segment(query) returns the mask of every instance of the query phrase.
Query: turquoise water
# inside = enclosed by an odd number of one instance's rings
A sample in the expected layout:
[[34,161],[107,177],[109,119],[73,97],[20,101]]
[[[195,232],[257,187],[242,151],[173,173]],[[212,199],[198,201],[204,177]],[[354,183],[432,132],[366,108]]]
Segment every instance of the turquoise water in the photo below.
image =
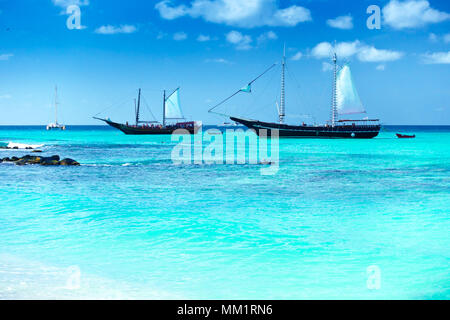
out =
[[[151,298],[222,299],[365,299],[450,299],[450,127],[428,128],[424,127],[388,128],[374,140],[280,140],[280,169],[275,176],[262,176],[259,165],[174,165],[171,160],[171,152],[175,144],[169,137],[129,136],[105,127],[69,127],[66,132],[49,132],[37,127],[0,127],[0,142],[43,144],[44,155],[58,154],[82,162],[82,167],[56,167],[0,165],[0,298]],[[366,268],[375,265],[381,272],[381,286],[378,290],[368,289]],[[80,287],[74,288],[66,285],[76,267],[80,272]],[[417,139],[395,139],[396,131],[417,133]],[[0,157],[29,154],[19,150],[0,150]]]

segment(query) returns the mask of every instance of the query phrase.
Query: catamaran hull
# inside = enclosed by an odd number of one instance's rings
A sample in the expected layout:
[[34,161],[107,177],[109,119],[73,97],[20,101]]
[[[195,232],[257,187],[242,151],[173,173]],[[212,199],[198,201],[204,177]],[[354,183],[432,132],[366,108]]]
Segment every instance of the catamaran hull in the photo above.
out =
[[370,139],[378,136],[381,126],[379,125],[341,125],[333,127],[329,126],[296,126],[250,120],[240,119],[241,118],[230,117],[231,120],[242,124],[250,129],[253,129],[260,136],[261,134],[271,136],[273,130],[278,130],[279,137],[294,138],[337,138],[366,139]]
[[184,129],[184,131],[180,131],[179,134],[196,134],[198,129],[197,127],[192,128],[174,127],[159,128],[157,127],[135,127],[124,124],[116,123],[110,120],[100,119],[112,127],[117,129],[128,135],[170,135],[176,130],[180,129]]

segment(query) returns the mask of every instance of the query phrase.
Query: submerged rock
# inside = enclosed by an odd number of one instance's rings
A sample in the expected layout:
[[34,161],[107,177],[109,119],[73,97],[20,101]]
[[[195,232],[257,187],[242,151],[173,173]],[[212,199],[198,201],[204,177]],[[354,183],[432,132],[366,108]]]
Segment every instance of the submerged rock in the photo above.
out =
[[59,165],[59,161],[55,160],[47,159],[43,159],[40,163],[40,164],[45,166],[54,165]]
[[81,166],[79,165],[81,164],[76,161],[72,159],[68,158],[64,159],[59,162],[59,165],[68,166]]
[[60,166],[58,165],[67,166],[80,166],[80,163],[70,158],[66,158],[60,161],[60,157],[58,155],[54,155],[50,157],[44,157],[36,156],[26,155],[20,158],[14,157],[10,158],[6,157],[7,158],[0,159],[0,162],[11,162],[19,166],[28,165],[38,164],[46,166]]
[[36,149],[30,152],[34,153],[42,153],[42,150]]

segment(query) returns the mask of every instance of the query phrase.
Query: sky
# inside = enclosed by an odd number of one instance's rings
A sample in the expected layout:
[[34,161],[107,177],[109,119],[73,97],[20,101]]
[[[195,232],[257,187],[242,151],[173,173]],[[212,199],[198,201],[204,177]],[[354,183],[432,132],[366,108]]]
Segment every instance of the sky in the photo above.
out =
[[[385,124],[450,125],[450,2],[446,0],[373,0],[344,1],[318,0],[126,0],[0,0],[0,125],[44,125],[54,120],[54,87],[58,85],[59,121],[67,125],[102,124],[91,117],[97,114],[120,122],[131,121],[134,117],[134,100],[138,88],[143,88],[143,118],[161,120],[163,90],[172,91],[179,86],[183,112],[187,119],[200,120],[207,124],[223,123],[227,118],[207,113],[209,109],[246,84],[276,62],[280,62],[286,44],[287,73],[286,78],[286,110],[288,123],[311,122],[323,123],[329,119],[332,87],[331,52],[336,51],[340,64],[349,63],[355,84],[367,113],[358,117],[378,118]],[[275,122],[280,92],[281,69],[278,65],[256,82],[252,93],[243,93],[216,110],[228,114]],[[380,8],[380,28],[373,28],[372,11],[366,13],[371,5]],[[79,25],[73,15],[79,7]]]

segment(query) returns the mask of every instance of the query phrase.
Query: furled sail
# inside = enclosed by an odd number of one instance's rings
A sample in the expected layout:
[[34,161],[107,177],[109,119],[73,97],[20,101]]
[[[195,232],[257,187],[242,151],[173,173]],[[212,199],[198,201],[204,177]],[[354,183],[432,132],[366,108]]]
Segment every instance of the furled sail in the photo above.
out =
[[350,69],[348,65],[344,65],[339,71],[337,77],[336,87],[336,91],[337,109],[339,114],[343,115],[348,114],[365,113],[365,110],[360,99],[357,91],[353,83]]
[[166,100],[165,111],[165,115],[166,119],[182,119],[184,118],[181,111],[180,104],[179,89],[178,87]]

